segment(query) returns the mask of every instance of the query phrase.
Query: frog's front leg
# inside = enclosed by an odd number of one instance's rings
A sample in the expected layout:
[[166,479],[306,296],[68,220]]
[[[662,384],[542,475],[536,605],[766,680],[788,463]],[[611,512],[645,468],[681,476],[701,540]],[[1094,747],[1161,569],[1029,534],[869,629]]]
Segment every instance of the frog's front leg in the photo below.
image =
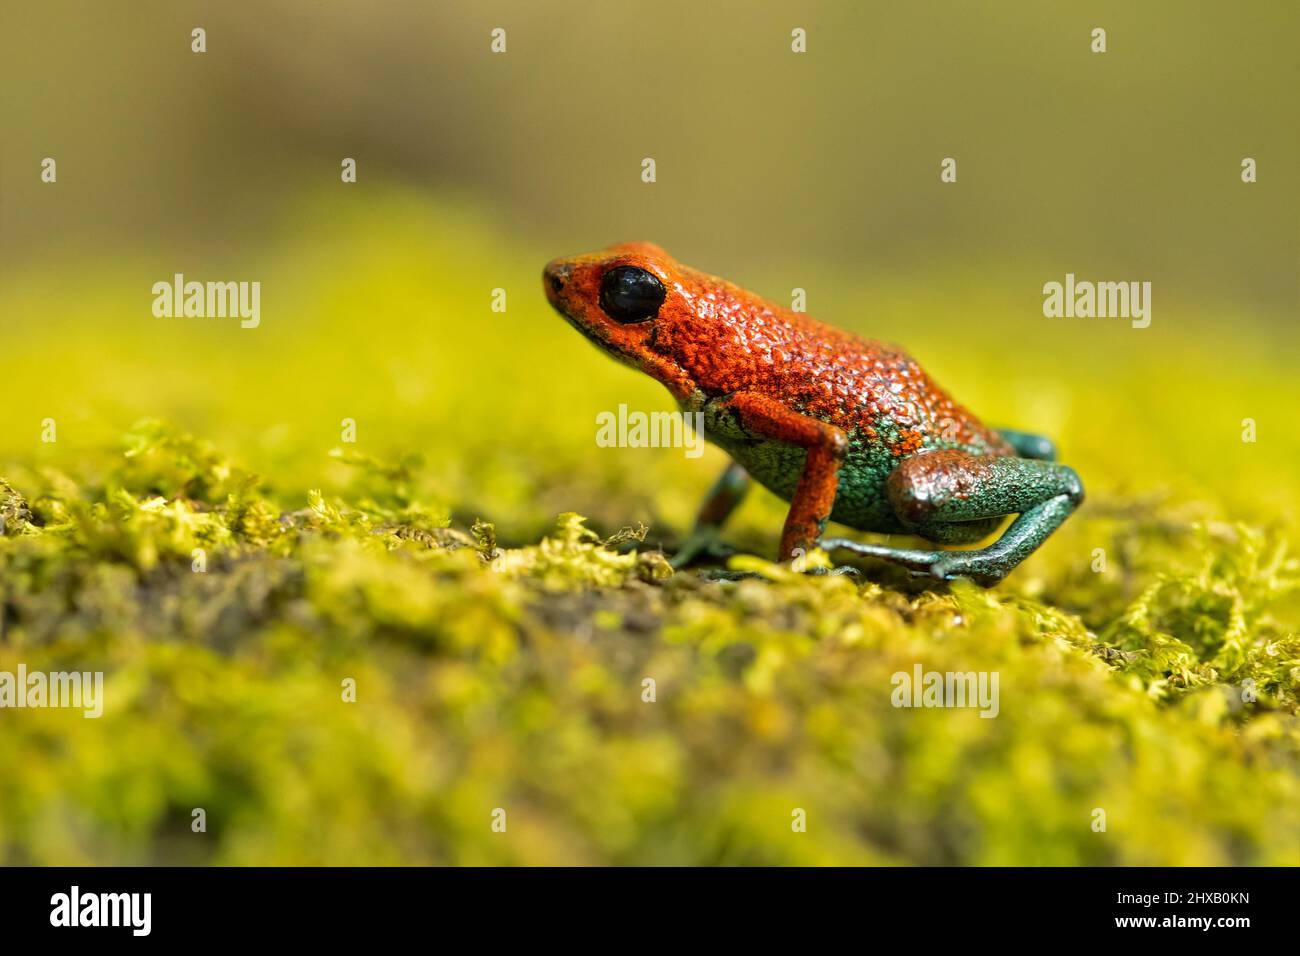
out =
[[887,482],[887,495],[898,519],[909,531],[933,541],[953,541],[976,538],[992,530],[1000,516],[1019,515],[998,540],[988,547],[970,551],[908,550],[869,545],[839,539],[823,541],[821,546],[828,551],[841,549],[886,560],[941,579],[967,577],[986,587],[997,583],[1046,540],[1084,500],[1083,484],[1071,467],[1029,458],[980,456],[954,450],[936,450],[912,456],[894,469]]
[[723,405],[736,413],[743,428],[756,436],[806,449],[805,464],[792,496],[779,547],[778,560],[790,560],[815,548],[828,519],[836,497],[839,470],[848,446],[848,440],[842,429],[794,411],[777,401],[759,393],[740,392],[724,400]]
[[692,530],[670,563],[676,570],[685,567],[701,556],[725,557],[729,551],[721,544],[719,533],[722,526],[743,500],[751,484],[751,479],[743,467],[734,462],[730,462],[708,492],[699,510]]

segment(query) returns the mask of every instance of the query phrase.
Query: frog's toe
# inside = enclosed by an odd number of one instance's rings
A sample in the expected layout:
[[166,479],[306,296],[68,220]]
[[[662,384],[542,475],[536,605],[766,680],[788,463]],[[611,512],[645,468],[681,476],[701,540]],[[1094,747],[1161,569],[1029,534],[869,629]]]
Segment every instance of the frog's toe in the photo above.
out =
[[929,569],[930,575],[940,580],[949,581],[959,578],[967,578],[982,587],[989,588],[995,586],[1003,580],[1010,569],[997,560],[965,554],[961,552],[953,552],[933,563]]
[[808,568],[803,573],[815,576],[829,575],[840,576],[847,576],[859,582],[862,578],[862,574],[861,570],[855,567],[846,565],[841,565],[830,568],[820,567]]

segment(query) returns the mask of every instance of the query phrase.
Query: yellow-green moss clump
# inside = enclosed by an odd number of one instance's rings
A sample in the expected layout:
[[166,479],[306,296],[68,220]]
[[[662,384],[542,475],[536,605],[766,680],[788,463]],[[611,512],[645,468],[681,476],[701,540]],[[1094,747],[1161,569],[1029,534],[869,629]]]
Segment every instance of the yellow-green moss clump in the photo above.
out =
[[[1300,863],[1300,644],[1294,618],[1300,571],[1280,541],[1248,528],[1185,524],[1156,507],[1076,519],[1113,529],[1108,574],[1062,573],[1036,598],[964,587],[910,593],[836,576],[804,575],[748,557],[732,563],[753,577],[723,584],[671,571],[637,528],[603,540],[576,515],[561,515],[553,534],[527,548],[500,547],[490,524],[453,529],[449,512],[414,500],[416,458],[393,465],[337,452],[358,474],[346,501],[303,490],[292,511],[205,444],[153,424],[128,435],[125,452],[97,473],[70,478],[49,470],[0,486],[0,671],[104,670],[104,717],[57,709],[0,710],[0,860],[6,863],[1227,864]],[[986,720],[975,710],[894,708],[892,675],[924,670],[998,672],[999,714]],[[206,832],[192,831],[194,809],[206,811]],[[505,810],[505,833],[492,829],[495,810]]]

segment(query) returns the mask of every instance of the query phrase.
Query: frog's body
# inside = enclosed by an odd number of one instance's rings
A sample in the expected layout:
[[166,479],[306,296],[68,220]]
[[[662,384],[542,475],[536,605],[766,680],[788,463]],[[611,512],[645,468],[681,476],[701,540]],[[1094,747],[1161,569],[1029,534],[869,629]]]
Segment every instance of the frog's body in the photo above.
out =
[[[1082,487],[1073,470],[1041,460],[1054,457],[1050,442],[1029,434],[992,430],[955,402],[904,351],[829,326],[765,300],[726,281],[680,265],[653,244],[629,243],[599,253],[551,262],[544,273],[550,302],[603,351],[655,377],[671,391],[683,411],[703,412],[706,437],[730,454],[736,464],[723,475],[702,511],[694,543],[707,539],[739,502],[748,475],[793,505],[780,544],[783,559],[815,546],[844,548],[894,561],[919,572],[951,577],[961,574],[992,584],[1038,545],[1082,500]],[[912,533],[943,544],[972,542],[988,535],[1012,512],[1022,516],[994,546],[977,552],[909,551],[819,539],[827,518],[863,531]]]

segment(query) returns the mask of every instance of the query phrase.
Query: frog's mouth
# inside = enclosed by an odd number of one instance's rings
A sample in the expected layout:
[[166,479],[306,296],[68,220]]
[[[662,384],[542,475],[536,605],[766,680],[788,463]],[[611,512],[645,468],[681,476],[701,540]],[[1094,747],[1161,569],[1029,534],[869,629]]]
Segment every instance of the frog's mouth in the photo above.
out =
[[605,338],[601,326],[593,326],[580,309],[576,313],[567,306],[561,282],[558,288],[551,282],[548,268],[545,285],[548,298],[553,308],[587,341],[600,351],[620,364],[647,374],[665,386],[678,400],[682,400],[692,392],[694,386],[689,376],[669,357],[657,354],[655,344],[657,329],[652,327],[648,334],[638,342],[635,349],[624,347]]
[[558,304],[553,303],[554,308],[565,320],[572,327],[576,330],[590,343],[606,355],[623,364],[634,365],[633,361],[627,354],[596,334],[588,327],[576,319]]
[[633,364],[629,356],[624,352],[601,336],[590,324],[577,316],[566,299],[565,293],[572,275],[573,268],[569,261],[563,260],[554,260],[545,267],[543,274],[543,282],[548,301],[555,310],[576,330],[588,341],[605,354],[624,364]]

